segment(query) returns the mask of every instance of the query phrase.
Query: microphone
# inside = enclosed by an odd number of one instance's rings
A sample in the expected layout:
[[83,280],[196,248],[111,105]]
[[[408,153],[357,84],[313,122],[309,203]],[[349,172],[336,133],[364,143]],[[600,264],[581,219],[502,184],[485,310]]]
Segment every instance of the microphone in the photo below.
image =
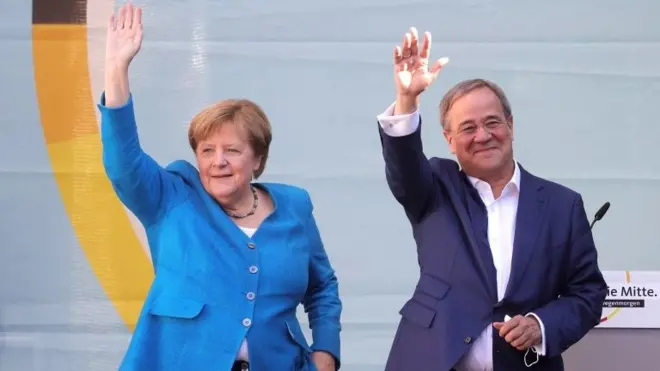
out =
[[[598,210],[595,214],[593,220],[590,225],[589,230],[579,236],[580,239],[587,235],[591,230],[596,222],[602,219],[610,208],[610,202],[605,202]],[[492,305],[494,309],[498,309],[504,306],[506,299],[498,301],[496,304]],[[506,322],[507,319],[510,319],[510,316],[507,314],[504,321]]]
[[595,214],[593,220],[590,225],[590,229],[592,229],[596,222],[601,220],[605,215],[606,214],[610,207],[610,202],[605,202],[598,210]]

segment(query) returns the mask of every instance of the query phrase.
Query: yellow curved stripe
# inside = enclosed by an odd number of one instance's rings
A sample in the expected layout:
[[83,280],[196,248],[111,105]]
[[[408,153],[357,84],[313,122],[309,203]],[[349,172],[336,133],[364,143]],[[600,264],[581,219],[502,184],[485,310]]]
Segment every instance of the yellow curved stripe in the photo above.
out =
[[[622,309],[620,308],[615,308],[615,309],[601,319],[601,323],[605,321],[605,320],[609,320],[615,316]],[[625,271],[625,283],[630,285],[631,281],[631,275],[630,271]]]
[[615,316],[620,310],[622,308],[618,308],[618,307],[616,308],[606,317],[608,320]]
[[125,324],[132,333],[153,277],[151,264],[139,241],[121,204],[106,177],[102,164],[101,144],[92,96],[88,69],[87,30],[86,25],[33,25],[33,53],[36,88],[42,127],[54,175],[65,207],[79,242],[100,284]]

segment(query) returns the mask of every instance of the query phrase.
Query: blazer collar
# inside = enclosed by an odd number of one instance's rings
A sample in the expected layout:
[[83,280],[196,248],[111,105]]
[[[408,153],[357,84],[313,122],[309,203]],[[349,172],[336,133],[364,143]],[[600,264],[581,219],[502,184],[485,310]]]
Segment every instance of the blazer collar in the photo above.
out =
[[[521,184],[522,172],[524,171],[518,163],[514,157],[514,172],[511,178],[507,184],[504,188],[505,190],[509,189],[509,190],[517,192],[519,194],[521,190]],[[490,190],[488,183],[483,180],[469,175],[463,171],[462,167],[459,162],[459,170],[464,172],[467,178],[473,186],[480,194],[486,190],[486,189]],[[530,173],[525,175],[531,175]]]

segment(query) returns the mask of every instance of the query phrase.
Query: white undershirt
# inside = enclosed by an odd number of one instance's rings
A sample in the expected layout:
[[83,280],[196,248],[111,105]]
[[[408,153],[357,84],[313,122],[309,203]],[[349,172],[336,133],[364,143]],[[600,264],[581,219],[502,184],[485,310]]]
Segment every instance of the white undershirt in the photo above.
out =
[[[243,341],[237,355],[236,359],[239,360],[245,361],[249,361],[248,348],[247,343],[247,339],[243,339]],[[252,237],[252,235],[256,232],[257,228],[251,228],[243,227],[239,227],[248,237]]]

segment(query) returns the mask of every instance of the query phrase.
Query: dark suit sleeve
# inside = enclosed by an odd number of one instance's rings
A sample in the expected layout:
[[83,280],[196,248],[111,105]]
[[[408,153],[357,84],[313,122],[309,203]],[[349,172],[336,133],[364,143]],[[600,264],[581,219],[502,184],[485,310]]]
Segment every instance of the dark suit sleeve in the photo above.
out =
[[421,138],[421,116],[418,127],[410,134],[402,136],[391,136],[385,133],[379,122],[379,129],[383,156],[385,161],[386,179],[389,187],[394,196],[403,207],[411,220],[415,222],[420,221],[438,200],[437,189],[430,164],[423,152],[423,146]]
[[607,292],[607,286],[597,263],[597,252],[581,196],[577,195],[574,201],[572,219],[571,242],[570,248],[565,266],[565,275],[564,284],[558,299],[535,311],[544,324],[546,336],[546,356],[551,357],[559,355],[582,338],[594,327],[599,323],[602,313],[602,308]]

